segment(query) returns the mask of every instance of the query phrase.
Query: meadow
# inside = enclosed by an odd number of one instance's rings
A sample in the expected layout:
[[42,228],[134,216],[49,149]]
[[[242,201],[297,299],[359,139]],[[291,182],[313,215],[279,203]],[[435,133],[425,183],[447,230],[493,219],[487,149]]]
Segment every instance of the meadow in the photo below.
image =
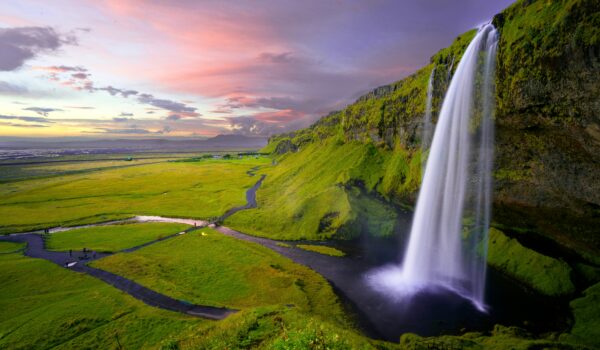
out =
[[40,157],[20,159],[8,159],[0,160],[0,183],[8,182],[27,179],[52,177],[62,175],[74,174],[115,168],[132,167],[140,165],[156,163],[189,158],[190,154],[180,153],[140,153],[131,155],[117,154],[97,154],[75,155],[64,155],[57,157]]
[[168,162],[87,172],[61,176],[7,182],[0,186],[0,233],[19,232],[57,226],[71,226],[127,218],[137,215],[156,215],[204,219],[210,219],[223,214],[227,209],[245,204],[245,190],[253,185],[256,180],[246,174],[249,169],[269,164],[270,160],[266,158],[245,157],[231,160],[208,159],[186,162]]
[[94,278],[70,271],[43,260],[24,257],[21,252],[3,254],[7,251],[13,251],[19,248],[19,244],[3,242],[0,248],[3,252],[0,256],[0,282],[2,286],[0,294],[0,348],[15,349],[44,349],[49,348],[66,349],[95,347],[100,348],[145,348],[158,345],[179,333],[183,329],[200,326],[207,321],[173,312],[150,307],[115,289],[111,286]]
[[[258,279],[244,280],[245,290],[257,291],[269,286],[263,296],[275,297],[289,291],[288,282],[303,278],[302,286],[292,283],[299,291],[287,297],[255,299],[246,299],[247,306],[222,321],[210,321],[148,306],[94,278],[67,270],[46,261],[25,257],[18,251],[23,245],[12,243],[0,242],[0,281],[3,287],[0,293],[0,348],[21,349],[63,349],[86,348],[121,349],[143,348],[148,349],[249,349],[286,349],[309,348],[316,344],[333,349],[361,348],[373,350],[378,342],[362,337],[353,327],[342,311],[339,301],[327,283],[317,274],[260,247],[248,247],[235,256],[254,251],[250,258],[258,258],[258,271],[274,270]],[[231,237],[223,241],[217,240],[208,246],[221,245],[221,250],[231,244],[231,249],[240,248]],[[208,298],[220,298],[221,288],[211,289],[207,286],[196,285],[204,290]],[[238,268],[241,264],[232,260],[219,267],[225,272]],[[240,283],[231,278],[232,287],[239,287]],[[226,273],[220,279],[223,284],[226,277],[235,277]],[[388,343],[385,348],[397,348]],[[210,256],[204,262],[209,264]]]
[[339,257],[346,256],[344,252],[338,249],[331,247],[321,245],[305,244],[299,244],[295,247],[302,249],[315,252],[326,255]]
[[275,305],[290,305],[302,311],[318,314],[325,318],[343,319],[342,312],[333,291],[324,278],[307,268],[293,263],[288,259],[260,245],[225,236],[211,228],[203,228],[186,234],[148,246],[131,253],[121,253],[93,262],[91,266],[112,272],[133,280],[149,288],[178,299],[182,299],[197,304],[243,309],[251,307]]
[[46,249],[58,251],[77,250],[87,249],[102,252],[117,252],[121,250],[138,246],[162,238],[178,233],[190,227],[190,225],[169,223],[131,223],[127,224],[109,225],[83,228],[60,232],[53,233],[46,242]]

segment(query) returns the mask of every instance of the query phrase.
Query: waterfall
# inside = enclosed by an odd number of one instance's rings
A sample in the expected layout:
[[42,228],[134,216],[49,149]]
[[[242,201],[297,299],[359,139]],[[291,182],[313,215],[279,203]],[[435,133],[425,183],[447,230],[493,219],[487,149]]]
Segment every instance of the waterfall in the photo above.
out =
[[431,146],[415,211],[409,240],[401,266],[395,266],[384,268],[369,276],[370,284],[375,288],[393,296],[403,296],[428,288],[446,288],[470,300],[478,309],[485,310],[484,293],[486,269],[487,241],[490,217],[491,193],[491,173],[493,150],[493,111],[494,95],[493,90],[497,35],[495,28],[489,23],[482,26],[467,48],[452,79],[441,108]]
[[433,83],[435,72],[435,66],[431,71],[428,83],[426,102],[426,106],[424,118],[423,127],[421,146],[422,153],[428,150],[430,146],[432,134],[432,123],[431,119],[432,115],[432,105],[433,87]]
[[446,81],[447,83],[450,79],[452,74],[452,70],[454,65],[455,59],[455,58],[453,55],[452,60],[447,72]]

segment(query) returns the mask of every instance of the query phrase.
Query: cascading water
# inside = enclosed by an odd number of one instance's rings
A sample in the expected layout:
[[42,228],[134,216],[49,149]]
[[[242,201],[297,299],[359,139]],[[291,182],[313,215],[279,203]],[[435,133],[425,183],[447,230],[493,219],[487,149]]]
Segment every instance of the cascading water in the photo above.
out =
[[405,296],[427,288],[443,287],[471,300],[478,309],[485,310],[484,293],[486,270],[487,241],[490,216],[491,194],[491,172],[493,153],[493,93],[494,71],[497,41],[497,33],[492,24],[484,24],[480,29],[467,48],[450,83],[437,122],[413,219],[410,237],[402,265],[383,268],[369,276],[370,284],[375,288],[394,297]]
[[449,81],[452,74],[452,70],[454,65],[455,59],[454,55],[452,58],[452,60],[447,72],[446,81],[447,82]]
[[427,93],[426,102],[426,108],[424,117],[422,137],[421,144],[422,153],[429,149],[433,132],[432,119],[432,108],[433,86],[433,81],[435,73],[435,66],[431,72],[429,77]]

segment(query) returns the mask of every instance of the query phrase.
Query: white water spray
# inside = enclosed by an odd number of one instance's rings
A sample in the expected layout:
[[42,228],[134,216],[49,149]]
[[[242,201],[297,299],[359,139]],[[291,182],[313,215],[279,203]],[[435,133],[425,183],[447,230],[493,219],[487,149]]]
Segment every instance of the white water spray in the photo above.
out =
[[484,293],[486,270],[487,241],[490,216],[491,194],[491,172],[493,153],[493,87],[497,37],[496,29],[490,24],[484,24],[467,48],[452,79],[444,100],[435,130],[415,211],[409,241],[402,266],[387,267],[369,276],[372,287],[397,298],[408,295],[423,289],[440,287],[451,290],[468,299],[480,310],[485,310]]

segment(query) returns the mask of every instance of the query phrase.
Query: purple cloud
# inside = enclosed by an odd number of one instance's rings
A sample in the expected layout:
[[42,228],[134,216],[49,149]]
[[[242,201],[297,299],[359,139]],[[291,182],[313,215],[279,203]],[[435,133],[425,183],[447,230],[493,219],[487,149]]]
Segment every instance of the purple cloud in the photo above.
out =
[[144,94],[146,93],[138,95],[138,101],[142,103],[147,104],[163,109],[180,114],[187,117],[198,117],[202,115],[197,112],[197,108],[188,106],[183,103],[165,99],[159,99],[150,94]]
[[70,75],[73,76],[71,77],[78,79],[88,79],[89,75],[90,74],[84,73],[75,73]]
[[11,120],[17,120],[29,122],[46,123],[54,123],[46,118],[40,117],[18,116],[14,116],[0,115],[0,119]]
[[175,121],[182,119],[182,117],[180,115],[176,114],[171,114],[165,119]]
[[27,107],[29,108],[25,108],[22,110],[32,111],[36,113],[44,116],[48,116],[49,113],[59,111],[64,111],[61,109],[54,108],[34,107]]
[[60,47],[67,44],[72,45],[78,44],[73,36],[66,37],[59,34],[52,27],[17,27],[15,28],[0,28],[0,71],[12,71],[18,69],[28,60],[32,59],[42,52],[48,52],[55,51]]
[[137,95],[139,91],[131,90],[121,89],[110,86],[99,88],[94,88],[94,90],[97,90],[104,91],[108,92],[111,96],[120,95],[125,98],[129,97],[131,95]]

